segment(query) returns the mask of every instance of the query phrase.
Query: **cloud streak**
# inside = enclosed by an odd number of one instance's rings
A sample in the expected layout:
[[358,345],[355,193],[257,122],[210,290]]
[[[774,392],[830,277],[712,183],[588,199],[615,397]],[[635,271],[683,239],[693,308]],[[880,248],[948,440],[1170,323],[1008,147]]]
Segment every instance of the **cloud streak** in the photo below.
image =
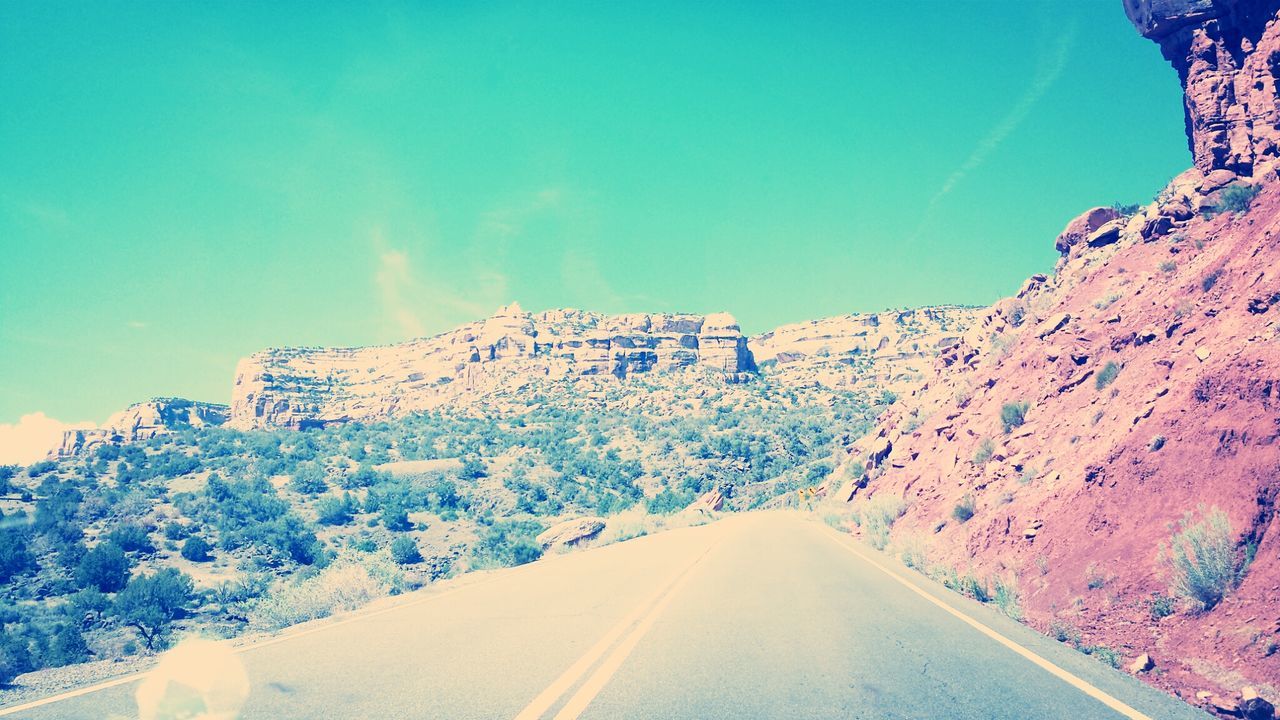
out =
[[932,218],[940,201],[944,198],[970,174],[979,168],[1024,121],[1036,104],[1057,81],[1065,67],[1078,30],[1073,21],[1054,41],[1047,55],[1042,58],[1032,82],[1007,114],[984,136],[960,165],[948,175],[939,189],[929,200],[923,213],[918,227],[911,236],[911,240],[918,238],[928,221]]

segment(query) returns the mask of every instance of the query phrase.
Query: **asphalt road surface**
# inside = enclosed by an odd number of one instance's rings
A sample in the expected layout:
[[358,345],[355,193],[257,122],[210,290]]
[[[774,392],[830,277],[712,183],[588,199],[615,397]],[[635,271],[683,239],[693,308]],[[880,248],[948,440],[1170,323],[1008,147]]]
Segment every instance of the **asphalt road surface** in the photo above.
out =
[[[233,662],[242,663],[251,687],[239,717],[249,720],[344,718],[596,718],[754,718],[971,719],[1204,718],[1208,716],[976,603],[954,595],[819,523],[788,513],[756,513],[549,559],[471,580],[454,589],[411,595],[396,606],[312,624],[270,642],[237,650]],[[0,712],[14,718],[139,718],[138,679]]]

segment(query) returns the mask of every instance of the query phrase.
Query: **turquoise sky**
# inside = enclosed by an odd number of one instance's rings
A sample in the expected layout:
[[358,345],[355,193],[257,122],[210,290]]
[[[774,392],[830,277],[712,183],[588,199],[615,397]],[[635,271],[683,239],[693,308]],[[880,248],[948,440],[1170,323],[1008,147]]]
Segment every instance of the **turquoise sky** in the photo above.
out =
[[1176,75],[1126,21],[1119,0],[1057,2],[703,3],[428,3],[387,5],[269,2],[46,3],[0,2],[0,424],[39,410],[64,421],[99,420],[129,403],[162,394],[227,401],[236,358],[267,346],[381,344],[443,330],[517,299],[527,310],[569,305],[608,312],[729,310],[750,333],[807,318],[909,305],[992,302],[1054,263],[1053,236],[1071,217],[1091,204],[1146,200],[1188,164]]

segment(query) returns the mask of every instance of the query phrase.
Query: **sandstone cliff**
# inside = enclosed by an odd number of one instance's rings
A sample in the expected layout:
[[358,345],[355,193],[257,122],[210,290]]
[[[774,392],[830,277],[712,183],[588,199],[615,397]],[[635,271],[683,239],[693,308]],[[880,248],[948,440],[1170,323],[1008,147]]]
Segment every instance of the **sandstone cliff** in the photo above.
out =
[[383,418],[467,400],[536,377],[554,378],[596,376],[625,379],[632,375],[688,369],[709,370],[732,382],[757,369],[736,320],[728,314],[636,314],[613,316],[567,309],[532,314],[513,304],[499,310],[494,316],[433,337],[388,346],[335,349],[285,349],[262,351],[240,362],[236,373],[231,410],[231,426],[301,428],[329,423]]
[[53,449],[52,456],[71,456],[91,451],[101,444],[121,444],[142,441],[180,429],[222,425],[229,419],[229,408],[225,405],[192,401],[179,398],[158,398],[135,404],[111,416],[100,428],[66,431],[58,448]]

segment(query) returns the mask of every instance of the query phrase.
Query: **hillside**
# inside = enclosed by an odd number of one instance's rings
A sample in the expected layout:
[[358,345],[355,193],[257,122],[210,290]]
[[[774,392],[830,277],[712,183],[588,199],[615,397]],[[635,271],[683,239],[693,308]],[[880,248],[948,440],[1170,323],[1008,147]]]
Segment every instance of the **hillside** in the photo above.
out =
[[[1280,25],[1257,15],[1262,3],[1212,4],[1236,9],[1213,18],[1177,6],[1196,3],[1129,3],[1130,14],[1144,33],[1160,42],[1187,85],[1189,138],[1197,166],[1176,178],[1148,205],[1129,212],[1097,207],[1070,223],[1055,243],[1062,255],[1053,277],[1033,277],[1020,293],[993,306],[981,321],[981,334],[915,392],[902,396],[866,439],[850,446],[842,469],[827,482],[829,509],[853,508],[862,534],[968,594],[999,601],[1040,629],[1118,665],[1149,654],[1154,667],[1138,669],[1144,679],[1218,711],[1232,710],[1247,685],[1274,699],[1280,674],[1280,541],[1275,514],[1280,474],[1280,183],[1276,183],[1275,87],[1269,64],[1280,50]],[[1175,558],[1179,548],[1190,556],[1191,584],[1180,586]]]

